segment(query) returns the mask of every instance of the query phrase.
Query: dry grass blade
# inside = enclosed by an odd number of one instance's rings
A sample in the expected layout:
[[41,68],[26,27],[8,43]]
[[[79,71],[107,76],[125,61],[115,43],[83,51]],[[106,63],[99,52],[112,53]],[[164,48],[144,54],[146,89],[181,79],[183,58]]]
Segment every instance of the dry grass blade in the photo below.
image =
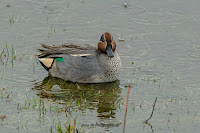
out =
[[1,57],[4,52],[5,48],[4,48],[0,55],[0,59]]
[[73,133],[71,132],[75,133],[75,130],[77,115],[76,118],[75,117],[73,125],[70,131],[70,133]]
[[152,118],[154,111],[155,105],[157,100],[157,96],[156,98],[153,106],[153,109],[150,117],[145,121],[144,122],[146,125],[151,118]]
[[123,132],[124,133],[125,133],[125,129],[126,119],[127,112],[128,102],[129,92],[130,88],[130,84],[128,84],[128,88],[127,92],[126,103],[125,114],[124,119]]
[[52,125],[50,128],[50,133],[52,133]]
[[18,102],[17,109],[18,114],[19,112],[19,104]]

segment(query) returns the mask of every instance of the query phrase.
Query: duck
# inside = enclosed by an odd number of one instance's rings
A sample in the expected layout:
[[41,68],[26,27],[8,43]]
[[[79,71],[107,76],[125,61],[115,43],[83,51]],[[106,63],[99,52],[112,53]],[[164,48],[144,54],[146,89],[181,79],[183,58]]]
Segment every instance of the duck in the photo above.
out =
[[37,50],[41,53],[36,56],[41,64],[49,73],[52,77],[54,77],[59,78],[65,81],[69,81],[77,83],[97,83],[112,82],[117,80],[120,74],[122,64],[119,56],[116,51],[116,44],[111,34],[107,32],[105,32],[105,33],[101,35],[100,39],[97,44],[97,48],[89,45],[90,44],[80,44],[66,43],[59,45],[53,45],[41,44],[42,48]]

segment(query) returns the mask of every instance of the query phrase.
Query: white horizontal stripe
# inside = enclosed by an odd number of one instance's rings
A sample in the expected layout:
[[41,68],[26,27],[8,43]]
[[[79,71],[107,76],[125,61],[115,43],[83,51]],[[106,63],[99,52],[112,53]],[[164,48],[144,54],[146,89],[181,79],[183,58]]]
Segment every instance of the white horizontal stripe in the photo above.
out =
[[93,54],[91,54],[69,54],[72,56],[89,56]]

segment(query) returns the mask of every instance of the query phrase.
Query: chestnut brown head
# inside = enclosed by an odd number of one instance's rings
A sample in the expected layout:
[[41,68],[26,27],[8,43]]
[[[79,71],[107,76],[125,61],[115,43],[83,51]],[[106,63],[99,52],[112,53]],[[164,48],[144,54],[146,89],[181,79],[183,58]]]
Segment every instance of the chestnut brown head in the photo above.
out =
[[102,35],[99,42],[98,43],[97,47],[99,51],[99,52],[107,54],[107,56],[111,58],[114,57],[114,53],[116,48],[116,44],[114,40],[113,39],[112,35],[110,33],[106,32],[103,34]]

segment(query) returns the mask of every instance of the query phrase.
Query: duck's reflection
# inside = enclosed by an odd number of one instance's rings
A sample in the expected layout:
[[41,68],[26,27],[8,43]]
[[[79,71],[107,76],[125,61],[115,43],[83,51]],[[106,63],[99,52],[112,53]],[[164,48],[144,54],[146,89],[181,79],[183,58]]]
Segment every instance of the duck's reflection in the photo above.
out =
[[120,97],[121,89],[119,86],[120,82],[116,81],[111,83],[91,84],[81,84],[69,82],[66,82],[60,79],[49,76],[48,76],[42,82],[36,84],[34,88],[36,89],[43,98],[51,98],[55,100],[61,100],[65,103],[68,104],[69,102],[73,103],[70,105],[76,107],[80,107],[83,110],[88,109],[95,110],[96,108],[98,115],[97,117],[106,118],[115,118],[115,111],[117,108],[120,102]]

